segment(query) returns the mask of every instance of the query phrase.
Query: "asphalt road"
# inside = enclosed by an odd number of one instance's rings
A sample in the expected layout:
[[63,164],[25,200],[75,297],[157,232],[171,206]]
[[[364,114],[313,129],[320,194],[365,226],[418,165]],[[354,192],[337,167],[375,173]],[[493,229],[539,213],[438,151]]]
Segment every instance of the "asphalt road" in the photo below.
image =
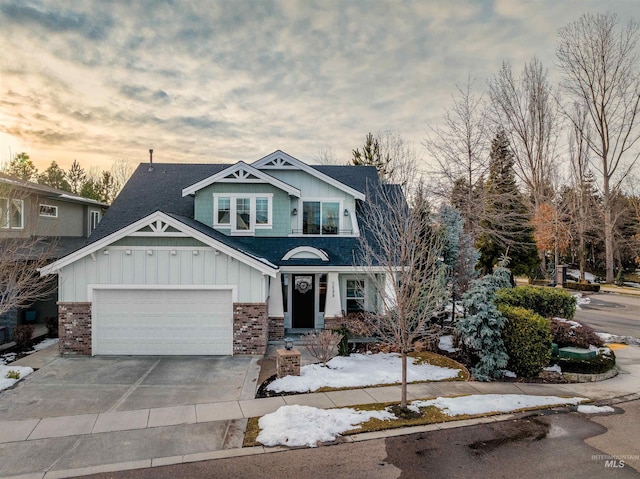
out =
[[243,457],[139,470],[88,476],[92,479],[118,479],[237,478],[294,477],[302,479],[317,479],[330,477],[355,479],[402,478],[499,478],[538,479],[542,477],[583,478],[640,478],[640,473],[633,467],[640,468],[640,434],[635,426],[640,418],[640,401],[622,404],[613,415],[603,416],[584,415],[577,413],[548,413],[540,415],[523,415],[516,420],[369,441]]
[[606,293],[598,293],[587,296],[591,299],[590,304],[581,305],[576,312],[575,319],[579,321],[583,322],[592,327],[597,331],[604,332],[621,336],[631,336],[636,338],[640,338],[640,297]]

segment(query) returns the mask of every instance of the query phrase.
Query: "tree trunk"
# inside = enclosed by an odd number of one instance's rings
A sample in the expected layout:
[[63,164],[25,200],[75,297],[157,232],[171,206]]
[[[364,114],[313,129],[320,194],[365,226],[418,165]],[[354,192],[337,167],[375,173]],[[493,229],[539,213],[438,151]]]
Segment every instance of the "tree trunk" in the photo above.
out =
[[609,186],[609,177],[604,174],[603,189],[604,224],[605,248],[605,253],[606,283],[613,283],[614,279],[614,247],[613,234],[614,226],[611,211],[611,194]]
[[401,355],[402,363],[402,377],[401,396],[400,409],[407,409],[407,353],[403,351]]

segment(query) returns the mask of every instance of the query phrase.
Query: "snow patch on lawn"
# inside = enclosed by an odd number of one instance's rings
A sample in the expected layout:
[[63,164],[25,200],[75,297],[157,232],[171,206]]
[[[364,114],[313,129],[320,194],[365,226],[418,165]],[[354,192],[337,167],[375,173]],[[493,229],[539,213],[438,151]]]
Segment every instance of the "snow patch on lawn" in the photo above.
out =
[[485,395],[473,395],[449,398],[447,397],[441,397],[431,400],[424,400],[414,401],[410,404],[415,407],[420,408],[431,406],[435,406],[448,416],[454,416],[467,414],[472,415],[483,414],[493,412],[509,412],[520,409],[527,408],[569,404],[574,405],[589,399],[578,397],[566,398],[554,396],[540,396],[505,394],[489,394]]
[[582,328],[582,324],[575,321],[564,319],[565,318],[554,317],[553,320],[557,322],[565,323],[569,324],[572,329],[578,328]]
[[545,367],[544,370],[550,372],[562,373],[561,367],[557,364],[552,365],[554,366]]
[[[347,357],[336,357],[329,361],[326,368],[319,364],[302,366],[300,376],[287,376],[277,379],[267,386],[267,389],[276,392],[305,392],[314,391],[323,387],[342,388],[372,386],[372,385],[401,383],[401,359],[400,355],[393,353],[380,353],[376,354],[353,354]],[[407,360],[407,382],[426,381],[436,381],[456,378],[461,370],[425,364],[415,364],[415,359],[410,357]]]
[[453,336],[451,335],[444,335],[439,338],[439,343],[438,345],[439,349],[450,353],[454,353],[458,351],[460,349],[453,346]]
[[[14,385],[18,381],[31,374],[34,370],[30,367],[12,366],[0,365],[0,391],[8,388]],[[7,374],[11,371],[17,371],[20,375],[19,379],[13,379],[7,378]]]
[[607,413],[616,412],[612,407],[608,406],[583,405],[579,405],[576,410],[581,413],[588,414]]
[[266,446],[274,446],[278,445],[315,447],[321,442],[334,441],[338,435],[348,430],[360,428],[359,424],[374,418],[384,420],[397,418],[389,411],[360,411],[350,408],[346,408],[325,410],[307,406],[292,405],[290,406],[283,406],[273,413],[267,414],[259,419],[259,426],[261,430],[256,440]]

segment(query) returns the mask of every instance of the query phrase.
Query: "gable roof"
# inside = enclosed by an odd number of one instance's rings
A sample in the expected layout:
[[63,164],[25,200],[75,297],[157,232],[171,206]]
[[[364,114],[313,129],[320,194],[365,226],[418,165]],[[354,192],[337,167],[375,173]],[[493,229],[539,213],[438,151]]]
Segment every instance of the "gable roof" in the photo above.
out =
[[281,170],[301,170],[351,195],[360,200],[365,200],[366,196],[364,191],[360,191],[353,188],[335,178],[324,173],[318,169],[311,166],[279,150],[276,151],[258,160],[251,165],[260,170],[276,169]]
[[83,257],[87,256],[102,248],[107,247],[118,240],[157,222],[161,222],[200,241],[205,244],[259,270],[264,274],[275,276],[278,268],[266,259],[257,257],[246,250],[232,247],[208,234],[203,233],[199,228],[194,228],[186,222],[181,219],[179,215],[171,215],[157,211],[117,231],[83,247],[71,254],[40,269],[42,275],[51,274]]
[[217,182],[232,182],[255,183],[268,183],[296,197],[300,197],[300,190],[241,161],[213,175],[183,189],[182,196],[194,194],[199,190]]
[[0,183],[8,185],[11,187],[18,188],[47,197],[47,198],[70,202],[79,203],[96,206],[103,208],[109,207],[106,203],[83,197],[79,195],[63,190],[25,180],[0,173]]

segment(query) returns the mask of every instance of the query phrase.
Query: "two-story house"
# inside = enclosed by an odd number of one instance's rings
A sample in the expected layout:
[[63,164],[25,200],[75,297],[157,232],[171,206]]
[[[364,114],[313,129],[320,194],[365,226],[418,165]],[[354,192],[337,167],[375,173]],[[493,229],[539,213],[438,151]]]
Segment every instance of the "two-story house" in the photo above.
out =
[[338,166],[310,166],[279,150],[250,164],[140,164],[84,247],[42,269],[41,274],[57,274],[59,283],[60,346],[62,354],[199,355],[264,354],[268,339],[283,339],[285,332],[337,326],[345,313],[378,307],[368,293],[367,282],[354,263],[363,224],[362,206],[367,200],[367,190],[381,185],[374,167]]
[[[35,183],[22,180],[0,173],[0,254],[8,254],[7,250],[15,253],[24,244],[33,248],[23,248],[19,255],[10,256],[11,261],[26,262],[44,259],[52,261],[62,257],[79,248],[97,226],[108,205],[70,193]],[[57,291],[53,291],[49,299],[38,301],[30,306],[29,318],[25,318],[25,312],[14,308],[0,316],[0,327],[4,334],[0,334],[0,341],[10,339],[13,329],[18,322],[28,319],[40,322],[47,316],[57,316]],[[38,238],[37,248],[35,243],[29,238]]]

